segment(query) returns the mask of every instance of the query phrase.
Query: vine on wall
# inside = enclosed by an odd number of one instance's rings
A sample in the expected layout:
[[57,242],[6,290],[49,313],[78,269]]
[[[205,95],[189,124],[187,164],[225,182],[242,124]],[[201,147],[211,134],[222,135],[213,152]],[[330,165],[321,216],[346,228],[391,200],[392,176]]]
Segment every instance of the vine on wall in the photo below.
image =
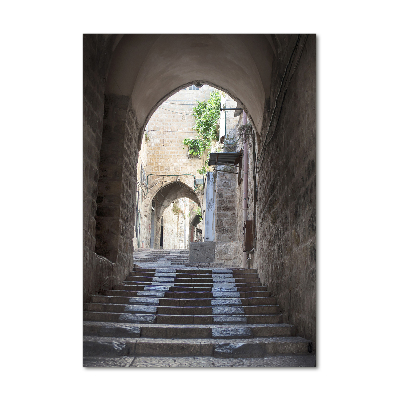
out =
[[[210,94],[210,99],[203,101],[197,101],[197,105],[193,109],[193,113],[196,123],[194,128],[197,133],[196,138],[192,139],[188,138],[184,139],[183,144],[188,146],[189,155],[196,157],[200,157],[211,149],[212,145],[219,139],[219,124],[221,100],[221,95],[219,91],[215,91]],[[203,166],[198,172],[200,174],[206,174],[208,166],[209,153]]]

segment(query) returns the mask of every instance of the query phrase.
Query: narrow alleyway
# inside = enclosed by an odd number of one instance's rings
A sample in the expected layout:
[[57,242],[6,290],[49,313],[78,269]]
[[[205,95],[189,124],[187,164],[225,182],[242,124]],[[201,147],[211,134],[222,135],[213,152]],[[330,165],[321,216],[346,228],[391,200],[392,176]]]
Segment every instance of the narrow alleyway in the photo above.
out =
[[[314,366],[317,351],[316,296],[316,223],[316,36],[305,34],[259,34],[95,35],[84,35],[84,202],[83,241],[84,365],[156,365],[255,366]],[[194,129],[194,104],[209,97],[214,108],[201,108],[205,114],[218,117]],[[189,261],[187,252],[167,253],[160,249],[189,250]],[[193,151],[205,147],[209,154]],[[210,95],[215,89],[220,95]]]
[[136,257],[136,265],[121,285],[100,295],[92,295],[92,302],[85,304],[84,319],[84,366],[147,367],[315,367],[315,356],[310,354],[311,342],[295,335],[295,326],[282,323],[282,314],[276,300],[260,281],[256,271],[236,268],[221,268],[214,265],[188,264],[188,252],[180,250],[170,251],[140,251]]

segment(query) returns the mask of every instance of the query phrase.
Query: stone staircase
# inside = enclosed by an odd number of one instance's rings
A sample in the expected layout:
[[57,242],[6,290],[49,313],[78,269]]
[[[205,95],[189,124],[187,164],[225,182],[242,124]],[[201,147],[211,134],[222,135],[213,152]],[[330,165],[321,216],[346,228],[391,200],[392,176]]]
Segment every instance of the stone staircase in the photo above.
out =
[[144,263],[146,264],[153,264],[165,266],[170,265],[185,265],[189,263],[189,250],[183,249],[164,250],[162,249],[159,250],[155,249],[138,249],[134,254],[133,259],[136,264],[141,265]]
[[315,366],[315,356],[309,354],[312,345],[308,340],[295,336],[295,328],[291,325],[282,323],[282,315],[275,298],[261,285],[257,273],[253,270],[182,266],[151,266],[153,259],[145,266],[137,265],[122,284],[100,295],[93,295],[91,303],[84,304],[84,366],[162,367],[166,366],[191,367],[238,367]]

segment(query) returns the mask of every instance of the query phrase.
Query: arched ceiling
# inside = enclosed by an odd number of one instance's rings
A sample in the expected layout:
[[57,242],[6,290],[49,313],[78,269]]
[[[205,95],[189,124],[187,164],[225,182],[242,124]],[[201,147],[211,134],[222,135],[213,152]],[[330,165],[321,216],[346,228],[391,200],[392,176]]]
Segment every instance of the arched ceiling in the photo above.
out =
[[161,216],[166,208],[175,200],[177,199],[186,197],[193,201],[197,204],[200,205],[199,199],[193,189],[192,189],[184,183],[177,181],[175,181],[164,186],[157,192],[153,199],[155,202],[157,211],[159,211],[159,216]]
[[233,97],[241,101],[254,123],[257,130],[261,128],[265,99],[269,97],[273,50],[266,35],[224,35],[192,34],[172,35],[168,34],[154,35],[131,35],[118,36],[112,58],[107,81],[106,93],[129,96],[141,127],[146,123],[157,106],[177,89],[193,81],[206,82],[224,90]]

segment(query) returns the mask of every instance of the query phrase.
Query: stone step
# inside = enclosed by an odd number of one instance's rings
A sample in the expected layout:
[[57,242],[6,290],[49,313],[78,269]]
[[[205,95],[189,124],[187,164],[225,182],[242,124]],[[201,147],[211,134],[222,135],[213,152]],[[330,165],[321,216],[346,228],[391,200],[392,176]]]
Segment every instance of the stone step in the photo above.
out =
[[235,298],[249,297],[247,298],[256,297],[270,297],[270,292],[264,290],[262,291],[235,291],[237,292],[232,291],[228,292],[229,291],[220,292],[214,291],[178,291],[164,292],[163,298],[175,298],[179,299],[186,298]]
[[173,287],[177,289],[182,288],[188,288],[192,290],[204,288],[204,289],[209,290],[220,287],[233,288],[254,288],[254,290],[260,290],[260,288],[267,288],[260,283],[240,283],[219,281],[211,282],[192,282],[194,283],[168,280],[160,280],[147,282],[133,281],[129,280],[125,280],[119,285],[125,285],[131,288],[136,287],[147,287],[151,288],[159,286],[164,286]]
[[[263,324],[274,323],[279,318],[274,318],[275,315],[281,316],[276,310],[276,314],[262,315],[166,315],[156,314],[156,323],[161,324],[214,324],[212,323],[221,324]],[[271,309],[271,314],[273,311]]]
[[144,275],[138,275],[131,273],[125,280],[128,281],[144,282],[167,281],[171,281],[183,283],[213,283],[217,282],[236,283],[260,283],[259,279],[256,277],[234,277],[230,276],[226,277],[223,276],[219,277],[206,276],[202,277],[190,276],[177,276],[173,273],[157,274],[152,275],[154,276]]
[[265,357],[269,355],[284,354],[308,354],[309,341],[299,337],[282,337],[239,339],[164,339],[142,338],[128,338],[85,336],[83,344],[83,353],[84,357],[96,356],[111,357],[137,356],[168,357],[203,357],[234,358],[238,357],[243,358]]
[[156,254],[142,254],[132,257],[135,259],[154,259],[158,260],[168,258],[166,259],[175,258],[180,258],[187,259],[189,255],[189,253],[181,253],[177,254],[165,253],[160,253]]
[[295,326],[283,323],[283,316],[275,298],[260,281],[256,271],[231,268],[219,268],[208,265],[190,264],[176,266],[171,264],[183,262],[181,258],[159,252],[156,258],[153,253],[148,259],[155,263],[144,267],[137,264],[122,283],[100,295],[93,295],[91,303],[84,304],[84,356],[88,359],[101,359],[103,364],[105,358],[117,360],[116,364],[125,359],[130,359],[129,366],[136,358],[149,359],[161,358],[224,359],[261,359],[278,354],[303,355],[307,354],[312,344],[307,340],[295,336]]
[[123,282],[122,284],[116,286],[116,290],[130,290],[139,291],[148,290],[163,291],[178,292],[182,291],[189,292],[193,291],[194,292],[221,291],[245,291],[250,292],[255,291],[268,290],[265,286],[258,285],[236,284],[198,284],[200,285],[192,284],[193,285],[185,284],[179,284],[173,283],[169,284],[166,282],[162,282],[155,284],[148,285],[142,284],[131,284],[127,282]]
[[268,289],[260,284],[256,285],[240,284],[223,283],[207,284],[188,284],[186,283],[182,284],[174,282],[154,282],[151,284],[132,283],[128,281],[125,281],[115,287],[117,288],[115,289],[124,290],[126,289],[131,290],[141,291],[146,290],[153,290],[160,291],[158,290],[169,291],[240,291],[255,291],[266,290]]
[[84,322],[84,328],[83,332],[84,336],[120,337],[127,338],[145,337],[152,338],[243,338],[266,337],[292,336],[294,332],[294,326],[287,324],[249,324],[245,326],[239,325],[168,325],[136,324],[113,323],[95,322]]
[[127,312],[123,313],[84,311],[83,313],[84,321],[113,322],[145,323],[166,324],[240,324],[265,324],[280,323],[282,320],[282,316],[279,311],[278,306],[274,309],[271,309],[270,314],[258,315],[248,315],[244,314],[240,315],[218,315],[220,314],[204,315],[199,314],[193,315],[174,315],[170,314],[140,313],[135,314]]
[[249,306],[258,305],[269,305],[276,304],[276,297],[261,297],[251,298],[239,297],[237,298],[221,298],[217,299],[209,298],[202,299],[202,298],[187,299],[181,298],[176,299],[172,298],[160,298],[159,303],[160,305],[165,306],[185,307],[189,306],[193,307],[198,306],[207,306],[226,305],[230,304],[235,305]]
[[252,281],[252,282],[233,278],[227,279],[175,279],[171,277],[162,277],[146,278],[128,277],[122,282],[126,284],[147,285],[168,284],[172,284],[180,286],[191,286],[195,287],[200,286],[211,286],[221,284],[227,284],[239,286],[243,286],[258,287],[263,285],[258,281]]
[[84,357],[83,362],[84,367],[119,367],[144,368],[142,367],[159,368],[175,367],[182,368],[198,368],[221,367],[225,368],[230,367],[237,368],[241,368],[245,367],[250,368],[274,368],[281,367],[285,368],[296,367],[316,367],[316,356],[308,354],[297,354],[295,355],[269,355],[265,357],[253,358],[242,358],[238,357],[234,358],[196,357],[102,357]]
[[[210,283],[204,282],[184,282],[177,281],[171,282],[174,288],[190,288],[194,289],[203,287],[207,289],[210,289],[218,287],[225,287],[230,288],[234,287],[238,288],[255,288],[255,290],[262,288],[266,288],[260,283],[245,283],[217,281],[211,282]],[[158,282],[152,282],[151,286],[155,286],[160,284],[164,284],[164,282],[156,283]],[[165,282],[166,285],[170,283]]]
[[175,274],[179,276],[186,277],[198,276],[198,277],[221,276],[247,277],[258,277],[258,274],[255,272],[245,272],[246,270],[240,271],[226,270],[222,271],[208,270],[196,270],[184,269],[180,267],[175,267],[170,266],[166,267],[160,267],[149,269],[140,268],[132,269],[129,274],[141,275],[146,276],[153,276],[156,274]]
[[176,267],[178,268],[167,266],[165,267],[149,268],[145,268],[139,267],[135,268],[130,272],[140,274],[170,273],[174,273],[184,275],[199,275],[199,276],[216,274],[231,274],[236,277],[237,276],[254,276],[258,277],[258,273],[254,270],[250,270],[240,269],[236,270],[232,269],[195,269]]
[[[262,286],[258,286],[254,287],[250,286],[239,286],[216,285],[208,287],[202,286],[195,287],[183,286],[171,286],[168,291],[171,293],[174,292],[235,292],[242,293],[240,292],[255,293],[261,291],[267,291],[266,287]],[[154,289],[149,287],[147,290],[156,290],[157,285],[154,285]]]
[[227,305],[203,306],[188,306],[184,307],[174,306],[135,305],[131,304],[94,303],[93,303],[86,303],[84,306],[84,311],[106,312],[123,313],[128,313],[147,314],[152,313],[174,315],[240,315],[244,314],[249,315],[259,315],[275,313],[276,305],[257,305],[249,306]]
[[241,292],[214,292],[210,291],[202,292],[181,292],[147,291],[147,292],[128,289],[124,288],[127,290],[116,289],[112,290],[106,290],[105,293],[106,296],[121,296],[132,297],[137,296],[173,298],[180,299],[210,298],[249,298],[270,297],[271,292],[265,290],[263,291]]
[[199,306],[206,306],[228,304],[228,303],[238,305],[248,306],[253,305],[265,305],[276,304],[276,299],[273,297],[240,298],[214,299],[210,298],[186,299],[162,298],[144,297],[111,296],[95,295],[91,297],[93,303],[102,303],[125,304],[136,304],[151,305],[170,306],[181,307],[192,306],[190,307]]

